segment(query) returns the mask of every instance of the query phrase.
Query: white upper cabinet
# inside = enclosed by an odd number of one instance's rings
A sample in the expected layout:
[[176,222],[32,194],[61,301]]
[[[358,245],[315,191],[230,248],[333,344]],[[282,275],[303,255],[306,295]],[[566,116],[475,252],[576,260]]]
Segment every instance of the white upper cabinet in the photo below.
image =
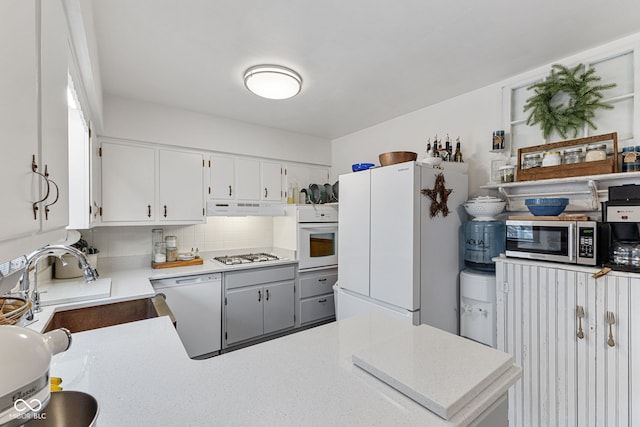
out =
[[283,200],[282,185],[282,166],[279,162],[263,161],[256,158],[234,157],[219,155],[211,155],[209,159],[210,173],[210,182],[208,193],[210,199],[220,201],[256,202],[263,201],[279,201]]
[[91,225],[98,225],[102,219],[101,213],[102,209],[102,167],[100,155],[101,151],[100,144],[94,133],[90,132],[89,142],[90,140],[90,154],[89,158],[90,164],[90,212],[91,216],[89,221]]
[[[64,236],[64,228],[68,223],[67,118],[66,90],[67,84],[66,16],[60,0],[8,0],[0,2],[0,54],[5,60],[0,70],[0,136],[3,154],[0,158],[0,181],[4,184],[2,197],[3,219],[0,223],[0,260],[19,256],[39,246],[43,246]],[[43,174],[49,175],[45,178],[31,171]]]
[[256,159],[237,158],[235,172],[236,192],[235,199],[243,201],[253,201],[260,200],[260,161]]
[[159,163],[160,221],[201,221],[204,216],[204,156],[198,153],[168,150],[159,150]]
[[3,153],[0,157],[0,180],[3,184],[3,219],[0,223],[0,242],[26,235],[39,230],[39,223],[34,218],[32,203],[40,199],[37,189],[41,179],[31,172],[32,157],[38,155],[38,143],[37,120],[38,114],[37,89],[36,20],[36,1],[14,0],[0,1],[0,57],[12,59],[5,60],[0,68],[0,92],[2,96],[0,103],[0,138]]
[[125,142],[102,141],[102,217],[103,225],[134,225],[142,223],[167,224],[203,223],[205,217],[204,198],[204,171],[205,163],[203,154],[188,151],[165,149]]
[[41,46],[40,50],[41,66],[41,75],[40,79],[41,95],[40,111],[41,123],[41,162],[44,166],[51,184],[51,194],[44,203],[43,211],[44,217],[42,227],[44,231],[64,228],[68,224],[69,214],[69,199],[68,140],[68,111],[67,92],[68,78],[67,47],[67,34],[66,17],[61,1],[57,0],[46,0],[41,2]]
[[283,197],[282,184],[282,167],[280,163],[265,161],[261,161],[261,200],[268,201],[281,201]]
[[152,222],[156,220],[158,214],[155,199],[155,162],[156,150],[153,148],[125,143],[102,142],[102,190],[103,222]]
[[234,180],[235,174],[235,159],[231,157],[212,155],[209,159],[210,175],[209,198],[217,200],[232,200],[235,196],[235,184]]

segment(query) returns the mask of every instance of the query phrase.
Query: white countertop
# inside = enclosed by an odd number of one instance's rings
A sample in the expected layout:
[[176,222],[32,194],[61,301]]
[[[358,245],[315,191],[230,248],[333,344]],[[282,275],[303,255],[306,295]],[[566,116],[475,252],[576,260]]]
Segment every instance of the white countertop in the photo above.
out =
[[[49,319],[55,312],[68,309],[92,306],[155,296],[155,291],[151,284],[151,280],[202,274],[240,270],[245,269],[297,264],[295,260],[285,259],[274,261],[243,264],[227,266],[211,260],[212,256],[220,254],[202,253],[203,265],[156,269],[151,268],[149,257],[119,257],[100,259],[98,270],[101,278],[111,278],[111,296],[42,307],[42,311],[35,314],[36,321],[27,326],[35,330],[42,331],[45,327]],[[58,281],[54,280],[43,284],[43,288],[55,288],[58,283],[68,285],[71,281],[66,279]],[[79,278],[76,283],[82,283],[83,279]]]
[[[335,322],[201,361],[189,359],[169,319],[164,317],[74,334],[71,349],[53,357],[50,373],[63,379],[63,389],[84,391],[96,396],[100,406],[99,425],[104,426],[141,425],[263,425],[292,426],[337,425],[374,425],[458,426],[467,425],[504,394],[520,375],[520,368],[514,366],[490,385],[451,419],[446,421],[354,365],[351,354],[374,345],[379,345],[415,327],[380,315],[374,314]],[[421,366],[414,375],[424,375],[429,366]],[[455,361],[451,361],[450,372],[456,371]],[[478,349],[486,349],[478,343]]]
[[[204,360],[197,361],[189,358],[169,318],[162,317],[74,334],[71,349],[53,357],[50,374],[63,379],[63,389],[85,391],[95,396],[100,404],[99,425],[104,426],[137,425],[275,425],[281,426],[346,425],[367,425],[465,426],[499,399],[520,375],[520,368],[512,366],[453,417],[446,421],[391,387],[354,365],[352,359],[354,353],[375,345],[379,346],[413,326],[373,315],[335,322]],[[203,265],[166,269],[153,269],[145,262],[130,258],[112,259],[98,267],[102,277],[111,277],[111,295],[107,298],[48,307],[36,315],[39,320],[29,327],[41,331],[54,311],[148,297],[156,294],[149,280],[182,276],[297,263],[289,260],[240,266],[224,266],[205,257]],[[428,366],[420,366],[415,375],[421,375]],[[458,371],[454,360],[450,372]],[[487,347],[472,343],[483,351]]]

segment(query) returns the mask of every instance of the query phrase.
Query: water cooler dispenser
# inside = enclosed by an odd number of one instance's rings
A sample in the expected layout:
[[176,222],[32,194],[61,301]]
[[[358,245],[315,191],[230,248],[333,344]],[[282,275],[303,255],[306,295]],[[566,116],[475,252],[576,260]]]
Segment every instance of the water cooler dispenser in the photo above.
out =
[[496,280],[495,273],[483,272],[466,269],[460,272],[460,313],[461,335],[492,347],[496,349],[496,301],[495,288]]
[[465,269],[460,272],[460,335],[492,347],[496,348],[496,288],[495,265],[492,259],[505,251],[505,226],[503,222],[495,220],[494,216],[502,212],[506,203],[500,199],[492,197],[478,197],[465,203],[465,208],[469,214],[475,217],[472,221],[467,222],[464,227],[464,259]]

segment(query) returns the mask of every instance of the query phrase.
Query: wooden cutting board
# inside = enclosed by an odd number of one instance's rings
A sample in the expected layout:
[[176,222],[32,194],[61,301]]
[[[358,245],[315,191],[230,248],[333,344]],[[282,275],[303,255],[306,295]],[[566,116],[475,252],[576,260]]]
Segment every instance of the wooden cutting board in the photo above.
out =
[[553,221],[584,221],[589,220],[588,216],[582,215],[571,215],[549,216],[540,216],[528,215],[526,216],[509,216],[509,220],[524,220],[528,221],[533,220],[539,220],[546,221],[544,220]]
[[152,261],[152,268],[156,269],[165,268],[180,267],[198,265],[203,265],[203,258],[195,258],[195,259],[183,261],[178,261],[158,263]]

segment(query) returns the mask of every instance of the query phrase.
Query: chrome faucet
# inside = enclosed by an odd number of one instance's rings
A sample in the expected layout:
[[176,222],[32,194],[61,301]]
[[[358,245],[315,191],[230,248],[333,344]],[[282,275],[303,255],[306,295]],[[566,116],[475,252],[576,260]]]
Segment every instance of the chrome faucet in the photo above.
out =
[[68,253],[75,256],[78,260],[82,269],[84,278],[86,282],[94,282],[99,276],[97,270],[91,266],[85,254],[81,251],[73,247],[64,245],[49,245],[36,250],[26,256],[27,259],[21,279],[19,291],[23,298],[29,299],[30,284],[29,271],[32,266],[36,266],[36,270],[34,278],[34,288],[32,292],[31,298],[33,306],[25,316],[26,321],[33,321],[33,312],[39,311],[40,301],[40,295],[37,289],[37,264],[41,259],[52,256],[61,258],[63,254]]

